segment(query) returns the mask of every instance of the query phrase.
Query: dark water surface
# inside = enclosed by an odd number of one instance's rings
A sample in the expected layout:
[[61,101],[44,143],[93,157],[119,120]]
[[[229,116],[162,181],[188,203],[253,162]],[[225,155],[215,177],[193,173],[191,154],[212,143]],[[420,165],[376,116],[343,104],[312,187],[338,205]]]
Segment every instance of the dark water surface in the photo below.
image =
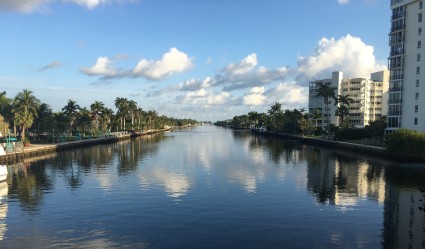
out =
[[117,143],[67,151],[35,160],[10,165],[7,182],[0,183],[0,248],[425,248],[425,164],[400,164],[375,158],[303,145],[295,142],[252,135],[248,132],[227,130],[208,126],[134,139]]

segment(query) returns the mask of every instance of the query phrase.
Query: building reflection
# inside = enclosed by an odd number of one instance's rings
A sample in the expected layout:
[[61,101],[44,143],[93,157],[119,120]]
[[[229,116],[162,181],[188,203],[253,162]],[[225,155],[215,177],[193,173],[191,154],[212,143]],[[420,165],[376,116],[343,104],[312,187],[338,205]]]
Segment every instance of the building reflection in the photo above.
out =
[[425,170],[425,165],[421,165],[417,168],[409,168],[400,167],[387,169],[387,181],[391,183],[387,185],[385,202],[384,215],[383,248],[425,248]]
[[390,166],[384,161],[368,159],[368,160],[357,159],[352,155],[345,155],[341,152],[309,147],[309,153],[307,157],[308,167],[307,175],[308,179],[307,188],[315,195],[317,204],[329,204],[345,208],[359,205],[359,201],[369,199],[383,205],[383,230],[382,240],[383,248],[425,248],[425,164],[418,167]]

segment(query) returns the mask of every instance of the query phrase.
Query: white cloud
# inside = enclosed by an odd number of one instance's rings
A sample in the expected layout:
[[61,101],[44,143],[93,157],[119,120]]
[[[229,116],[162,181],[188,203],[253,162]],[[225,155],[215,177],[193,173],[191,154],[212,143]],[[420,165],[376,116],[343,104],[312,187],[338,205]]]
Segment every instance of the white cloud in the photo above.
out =
[[267,102],[266,100],[266,96],[264,96],[265,88],[263,87],[255,87],[251,89],[248,94],[243,97],[243,99],[242,103],[245,105],[254,106],[263,105]]
[[271,89],[267,91],[265,95],[267,95],[269,99],[269,104],[276,102],[283,103],[283,108],[290,109],[294,108],[298,108],[302,106],[306,106],[308,102],[308,88],[297,85],[295,82],[290,83],[286,82],[287,83],[279,83],[276,87]]
[[226,92],[222,92],[210,93],[203,89],[200,90],[188,92],[182,96],[177,98],[179,104],[202,105],[210,105],[214,106],[223,105],[230,105],[236,103],[236,98],[232,97],[230,93]]
[[63,0],[66,2],[72,2],[85,7],[88,9],[92,9],[102,4],[105,4],[110,2],[110,0]]
[[47,4],[53,1],[51,0],[1,0],[0,3],[0,11],[15,11],[19,12],[26,13],[45,10]]
[[81,68],[81,72],[90,76],[101,76],[112,77],[117,75],[117,70],[111,67],[111,61],[106,57],[99,57],[96,62],[92,67],[86,68],[88,67]]
[[101,5],[107,4],[113,2],[119,2],[117,3],[126,2],[134,2],[138,0],[0,0],[0,11],[14,11],[24,13],[38,12],[42,11],[46,11],[49,4],[57,2],[74,3],[83,6],[88,9],[93,9]]
[[175,48],[171,48],[170,51],[164,54],[161,60],[155,61],[149,61],[145,59],[141,60],[133,70],[132,73],[135,76],[144,77],[153,80],[159,80],[171,74],[176,73],[180,73],[188,70],[193,67],[192,60],[188,55],[182,52]]
[[359,38],[348,35],[338,40],[333,38],[329,39],[323,38],[319,41],[318,46],[316,47],[313,55],[306,57],[302,57],[298,58],[298,67],[296,70],[298,82],[302,84],[307,84],[308,80],[328,78],[332,71],[341,71],[349,77],[369,77],[372,72],[383,70],[387,68],[386,64],[377,62],[374,55],[374,48],[371,46],[366,44]]
[[[106,57],[99,57],[95,65],[89,68],[81,68],[80,71],[89,76],[99,76],[103,79],[123,78],[127,77],[132,78],[137,78],[142,77],[151,80],[160,80],[174,73],[180,73],[190,69],[193,67],[192,61],[188,56],[188,55],[180,51],[175,48],[171,48],[169,52],[165,53],[160,60],[155,61],[143,59],[139,61],[135,68],[128,70],[122,70],[114,69],[111,65],[113,61]],[[115,60],[121,60],[129,57],[126,55],[122,54],[114,57]]]
[[224,105],[228,103],[230,101],[231,97],[230,93],[226,92],[219,92],[221,93],[209,95],[207,99],[207,104],[210,105]]
[[244,74],[250,71],[256,67],[258,63],[257,59],[257,55],[254,53],[253,53],[249,55],[240,62],[235,64],[231,64],[226,67],[223,71],[227,73],[229,75],[239,75]]
[[342,5],[345,4],[347,4],[351,1],[349,0],[338,0],[338,3]]

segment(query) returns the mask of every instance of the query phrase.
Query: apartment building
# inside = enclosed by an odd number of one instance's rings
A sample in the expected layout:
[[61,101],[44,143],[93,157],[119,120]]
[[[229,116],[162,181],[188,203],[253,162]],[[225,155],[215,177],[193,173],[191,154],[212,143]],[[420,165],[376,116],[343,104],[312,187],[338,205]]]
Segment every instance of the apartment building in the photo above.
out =
[[[387,116],[387,111],[389,79],[389,71],[385,70],[371,74],[370,79],[362,78],[343,78],[343,72],[332,72],[332,78],[314,81],[309,83],[309,113],[313,113],[317,110],[323,114],[324,118],[317,121],[317,125],[324,127],[326,126],[326,114],[324,101],[323,97],[317,96],[320,87],[325,84],[335,88],[335,96],[341,95],[345,96],[349,95],[352,100],[349,107],[349,119],[351,126],[361,128],[373,121],[378,120],[383,116]],[[339,121],[335,113],[338,107],[333,99],[329,99],[329,119],[331,124],[339,125]]]
[[414,130],[425,133],[425,52],[424,48],[425,44],[425,34],[422,32],[425,31],[424,21],[423,0],[391,0],[391,8],[392,12],[391,23],[391,28],[389,36],[390,54],[388,62],[388,66],[390,71],[390,78],[388,112],[387,120],[388,124],[387,132],[391,132],[400,128],[405,128]]

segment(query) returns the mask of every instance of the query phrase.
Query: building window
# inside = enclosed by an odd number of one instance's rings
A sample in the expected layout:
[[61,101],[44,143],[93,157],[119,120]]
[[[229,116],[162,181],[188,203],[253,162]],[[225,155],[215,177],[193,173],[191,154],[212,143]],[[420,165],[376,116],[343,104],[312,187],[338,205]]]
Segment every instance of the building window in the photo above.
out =
[[422,9],[423,7],[423,1],[420,1],[419,4],[419,9]]
[[418,105],[415,105],[415,112],[418,112]]
[[416,72],[416,74],[420,74],[420,67],[417,67]]
[[420,81],[421,80],[416,80],[416,87],[419,87]]
[[418,118],[415,118],[414,121],[414,125],[417,125],[418,123]]
[[420,26],[418,29],[418,35],[421,35],[422,31],[422,28]]
[[418,21],[419,23],[422,22],[422,13],[419,13],[418,16]]
[[418,41],[417,46],[419,48],[421,48],[421,41]]
[[420,99],[419,98],[419,94],[420,93],[416,92],[415,97],[416,100]]
[[421,54],[417,54],[417,61],[420,61],[421,59]]

